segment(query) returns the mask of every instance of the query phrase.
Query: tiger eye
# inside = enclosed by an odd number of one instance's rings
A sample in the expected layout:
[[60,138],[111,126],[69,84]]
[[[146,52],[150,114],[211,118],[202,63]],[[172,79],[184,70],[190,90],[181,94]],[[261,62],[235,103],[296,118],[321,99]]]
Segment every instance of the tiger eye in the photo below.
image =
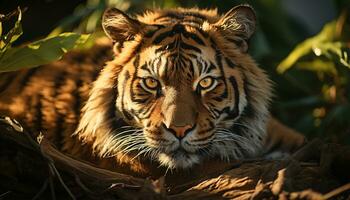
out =
[[149,77],[149,78],[144,79],[144,82],[145,86],[149,88],[150,89],[154,89],[158,88],[159,83],[156,79],[152,78]]
[[207,89],[214,83],[214,82],[213,78],[209,77],[207,77],[203,79],[199,82],[199,85],[202,87],[200,88]]

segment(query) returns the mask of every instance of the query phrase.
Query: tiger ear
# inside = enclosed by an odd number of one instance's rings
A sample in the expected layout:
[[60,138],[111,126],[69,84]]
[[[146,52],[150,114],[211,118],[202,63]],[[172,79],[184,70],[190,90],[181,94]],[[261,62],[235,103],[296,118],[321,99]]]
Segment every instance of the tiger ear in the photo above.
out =
[[219,30],[223,31],[223,35],[230,41],[234,42],[241,50],[242,52],[246,52],[248,49],[248,41],[256,30],[256,17],[255,12],[251,6],[247,5],[240,5],[233,8],[220,18],[219,21],[215,24],[219,29]]
[[116,8],[110,8],[105,11],[103,15],[102,22],[102,26],[107,36],[113,40],[115,42],[121,42],[129,40],[132,40],[136,34],[140,32],[142,29],[142,23],[137,20],[133,19],[123,12]]

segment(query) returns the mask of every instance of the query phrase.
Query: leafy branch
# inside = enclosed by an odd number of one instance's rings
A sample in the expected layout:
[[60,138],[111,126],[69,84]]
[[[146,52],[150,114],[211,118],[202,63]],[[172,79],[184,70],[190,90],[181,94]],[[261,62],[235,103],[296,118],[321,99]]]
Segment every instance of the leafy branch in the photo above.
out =
[[[61,58],[68,51],[79,47],[86,42],[90,35],[84,34],[70,33],[68,32],[53,36],[24,45],[23,46],[13,47],[13,43],[23,34],[21,23],[22,17],[22,12],[19,7],[17,10],[6,15],[1,15],[0,20],[0,72],[12,71],[17,70],[24,68],[29,68],[38,66],[52,62]],[[3,34],[2,26],[2,22],[9,19],[17,15],[17,19],[12,29],[5,34]]]

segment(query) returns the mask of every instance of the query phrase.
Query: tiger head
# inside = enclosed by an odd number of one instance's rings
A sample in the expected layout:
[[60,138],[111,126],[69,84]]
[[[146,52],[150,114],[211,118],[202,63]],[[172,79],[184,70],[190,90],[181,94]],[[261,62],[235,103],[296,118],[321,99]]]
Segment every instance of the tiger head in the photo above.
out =
[[134,158],[144,158],[157,161],[160,165],[170,168],[188,168],[206,159],[215,157],[225,160],[245,158],[256,155],[260,152],[265,134],[265,128],[271,94],[271,85],[267,76],[255,63],[247,52],[249,40],[256,28],[256,16],[251,6],[241,5],[234,8],[222,16],[218,15],[216,10],[182,9],[148,11],[142,15],[132,18],[115,8],[107,10],[104,15],[102,24],[107,36],[113,40],[115,58],[106,65],[94,84],[88,101],[83,110],[81,121],[76,132],[83,141],[91,143],[95,151],[102,157],[110,155],[130,155]]

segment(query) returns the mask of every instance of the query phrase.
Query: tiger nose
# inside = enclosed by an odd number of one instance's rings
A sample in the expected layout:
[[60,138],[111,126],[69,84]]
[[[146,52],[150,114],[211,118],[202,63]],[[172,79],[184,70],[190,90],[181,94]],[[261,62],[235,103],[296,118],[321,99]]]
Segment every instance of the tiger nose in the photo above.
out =
[[175,135],[178,139],[182,139],[184,137],[194,128],[193,125],[177,126],[171,125],[169,128],[165,126],[166,129]]

